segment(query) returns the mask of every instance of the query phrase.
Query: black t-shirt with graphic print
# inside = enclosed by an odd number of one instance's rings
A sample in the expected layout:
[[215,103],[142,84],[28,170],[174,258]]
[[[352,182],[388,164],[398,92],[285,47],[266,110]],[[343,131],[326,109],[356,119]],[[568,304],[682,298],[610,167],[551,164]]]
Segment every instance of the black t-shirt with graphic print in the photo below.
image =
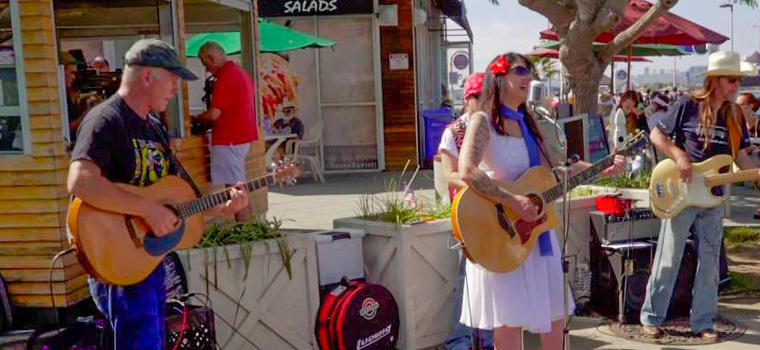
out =
[[[143,119],[128,106],[120,95],[114,93],[112,97],[90,110],[82,121],[78,131],[77,142],[72,154],[71,161],[82,160],[89,160],[98,165],[102,172],[104,177],[113,182],[122,183],[143,187],[154,183],[164,176],[177,174],[176,165],[170,161],[162,140],[168,140],[167,135],[154,118]],[[158,131],[164,134],[159,135]]]
[[[708,148],[704,149],[705,138],[700,121],[698,103],[692,99],[680,99],[674,105],[670,107],[657,126],[665,135],[676,134],[677,145],[686,152],[691,162],[700,162],[719,154],[732,154],[729,138],[726,116],[720,112],[710,134],[710,144]],[[749,145],[749,135],[745,124],[741,123],[740,127],[742,132],[740,147],[741,150]],[[679,113],[682,113],[680,122],[676,125]]]

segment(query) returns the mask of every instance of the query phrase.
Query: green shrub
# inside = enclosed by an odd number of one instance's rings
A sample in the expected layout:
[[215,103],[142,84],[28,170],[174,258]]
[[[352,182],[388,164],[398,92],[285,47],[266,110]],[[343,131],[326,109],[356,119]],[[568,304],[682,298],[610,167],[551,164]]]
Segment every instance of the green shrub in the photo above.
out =
[[200,248],[212,248],[208,249],[204,249],[204,258],[208,261],[207,253],[211,250],[213,255],[214,269],[216,272],[216,258],[218,248],[221,248],[225,255],[228,268],[231,268],[231,263],[227,246],[232,245],[239,244],[241,248],[241,253],[244,264],[245,271],[243,281],[247,278],[248,270],[252,256],[252,251],[253,243],[259,241],[273,239],[277,240],[279,252],[289,276],[292,280],[291,253],[280,229],[283,222],[275,218],[271,221],[264,219],[253,218],[245,222],[236,223],[229,221],[209,225],[204,232],[201,243],[199,245]]
[[729,227],[724,229],[724,238],[725,242],[730,244],[747,243],[755,243],[760,242],[760,228],[750,227]]
[[633,176],[627,174],[611,177],[601,178],[595,182],[596,185],[617,188],[649,189],[651,173],[650,171],[641,171]]
[[751,278],[745,275],[733,272],[729,272],[729,280],[728,285],[720,292],[723,294],[736,294],[740,293],[756,291],[758,287],[753,283]]
[[417,221],[438,219],[450,217],[450,206],[437,203],[421,196],[417,196],[417,205],[413,208],[403,197],[404,186],[400,180],[404,175],[403,171],[399,178],[392,178],[385,183],[385,193],[376,194],[361,195],[355,212],[358,218],[367,220],[393,223],[398,225],[402,225]]

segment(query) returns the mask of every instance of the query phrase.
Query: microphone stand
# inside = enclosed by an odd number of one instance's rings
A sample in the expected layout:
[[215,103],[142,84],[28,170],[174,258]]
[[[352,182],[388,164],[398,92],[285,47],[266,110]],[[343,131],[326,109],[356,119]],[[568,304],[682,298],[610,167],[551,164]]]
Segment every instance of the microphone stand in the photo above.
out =
[[564,308],[563,317],[564,321],[563,328],[563,350],[569,350],[569,324],[570,320],[569,311],[569,293],[568,289],[569,281],[568,275],[569,271],[569,263],[567,259],[568,249],[567,241],[569,237],[569,215],[570,207],[569,202],[568,183],[570,168],[567,163],[569,158],[567,155],[567,148],[566,150],[566,165],[557,168],[563,175],[563,216],[562,220],[563,224],[563,239],[562,260],[561,258],[563,273],[563,292]]
[[567,138],[565,132],[555,120],[541,110],[540,106],[536,104],[539,101],[534,101],[528,104],[532,112],[539,115],[555,127],[555,135],[558,141],[560,141],[560,133],[565,142],[560,142],[560,147],[565,151],[565,161],[564,166],[557,166],[554,170],[562,173],[563,188],[563,205],[563,216],[562,220],[563,226],[563,244],[561,260],[563,273],[563,311],[563,343],[562,350],[569,350],[569,323],[570,319],[569,314],[569,290],[568,292],[569,280],[568,276],[569,268],[569,263],[567,259],[567,242],[569,235],[569,212],[570,208],[569,203],[568,183],[570,168],[570,158],[568,155]]
[[568,246],[567,242],[569,235],[569,214],[570,210],[568,184],[570,169],[570,161],[571,157],[568,156],[567,139],[566,135],[557,122],[548,116],[538,110],[537,106],[533,105],[532,107],[534,114],[538,114],[555,126],[555,134],[559,142],[560,140],[560,130],[564,142],[560,142],[562,148],[564,149],[565,155],[565,161],[564,166],[558,166],[553,169],[556,171],[562,173],[562,179],[563,183],[562,188],[562,207],[563,241],[561,260],[563,275],[563,324],[563,350],[569,350],[569,324],[570,320],[569,311],[569,293],[568,289],[569,281],[568,275],[569,271],[569,263],[567,259],[568,251]]

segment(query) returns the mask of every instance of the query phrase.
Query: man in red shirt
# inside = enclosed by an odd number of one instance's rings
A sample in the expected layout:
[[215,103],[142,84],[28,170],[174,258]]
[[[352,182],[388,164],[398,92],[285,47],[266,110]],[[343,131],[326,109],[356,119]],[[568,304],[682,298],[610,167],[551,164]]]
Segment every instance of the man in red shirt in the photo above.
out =
[[[215,42],[209,41],[202,45],[199,51],[199,57],[207,71],[215,76],[216,80],[211,97],[211,109],[196,117],[212,121],[212,134],[210,162],[211,178],[213,184],[231,187],[239,181],[245,181],[245,161],[251,142],[257,139],[258,135],[255,117],[254,100],[254,87],[251,77],[236,63],[227,59],[223,48]],[[235,214],[236,221],[243,221],[250,215],[250,211],[243,210]]]

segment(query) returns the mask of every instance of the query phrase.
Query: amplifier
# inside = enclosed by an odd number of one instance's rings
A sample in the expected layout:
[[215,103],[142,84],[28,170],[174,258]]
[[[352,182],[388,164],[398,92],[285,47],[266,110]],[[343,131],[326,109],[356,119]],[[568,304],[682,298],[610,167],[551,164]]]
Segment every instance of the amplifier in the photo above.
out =
[[596,211],[590,211],[591,228],[592,232],[598,237],[602,244],[606,244],[622,242],[632,240],[650,239],[657,240],[660,230],[661,220],[654,215],[650,209],[646,208],[634,208],[624,214],[612,214]]

